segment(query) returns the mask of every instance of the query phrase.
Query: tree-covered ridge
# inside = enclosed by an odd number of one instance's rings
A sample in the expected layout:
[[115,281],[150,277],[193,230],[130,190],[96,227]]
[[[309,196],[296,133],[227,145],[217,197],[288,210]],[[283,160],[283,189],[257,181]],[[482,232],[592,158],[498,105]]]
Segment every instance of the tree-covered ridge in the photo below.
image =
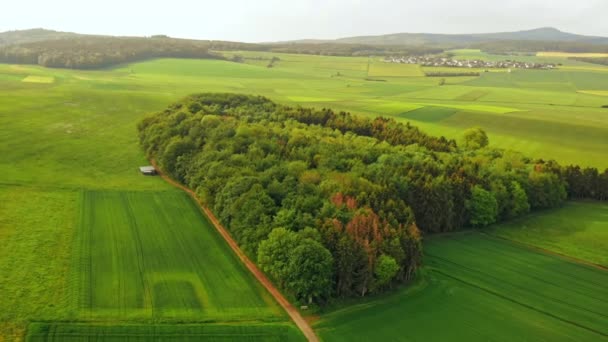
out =
[[218,59],[222,57],[209,51],[213,46],[212,42],[169,38],[162,36],[147,38],[127,37],[91,36],[84,36],[35,42],[23,44],[0,47],[0,62],[23,64],[36,64],[48,67],[83,69],[91,69],[154,58],[209,58]]
[[595,64],[604,65],[608,65],[608,57],[569,57],[569,59],[579,61]]
[[[139,124],[140,140],[149,157],[155,158],[166,172],[195,191],[228,228],[244,250],[258,260],[259,265],[285,289],[301,300],[324,301],[333,296],[344,297],[376,292],[412,278],[420,264],[422,252],[421,231],[429,233],[453,231],[466,226],[482,226],[520,216],[531,210],[558,206],[566,199],[569,188],[562,169],[556,162],[533,161],[518,153],[489,148],[486,133],[477,128],[467,131],[460,146],[445,139],[430,137],[413,127],[382,118],[372,120],[324,109],[295,108],[276,104],[263,97],[227,94],[202,94],[191,96],[144,120]],[[608,171],[597,177],[604,177],[608,190]]]

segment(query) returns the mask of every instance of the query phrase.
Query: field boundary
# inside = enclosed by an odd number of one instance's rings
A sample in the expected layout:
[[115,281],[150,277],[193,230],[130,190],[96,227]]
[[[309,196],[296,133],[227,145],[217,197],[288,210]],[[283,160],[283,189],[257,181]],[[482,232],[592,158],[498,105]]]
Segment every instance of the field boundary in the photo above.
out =
[[170,184],[188,193],[193,200],[197,203],[199,207],[229,246],[241,261],[254,276],[258,280],[283,308],[288,314],[292,320],[302,332],[309,342],[318,342],[319,340],[314,331],[308,323],[299,312],[280,292],[265,275],[243,252],[224,226],[220,223],[211,210],[202,203],[194,191],[172,179],[161,170],[154,159],[150,159],[150,163],[154,166],[161,177]]

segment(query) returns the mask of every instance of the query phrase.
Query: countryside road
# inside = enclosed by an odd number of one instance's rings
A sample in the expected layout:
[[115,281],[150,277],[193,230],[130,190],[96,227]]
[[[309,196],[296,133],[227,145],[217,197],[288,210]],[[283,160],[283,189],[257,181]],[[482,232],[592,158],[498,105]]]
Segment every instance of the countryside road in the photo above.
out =
[[299,312],[281,293],[266,276],[244,253],[239,247],[235,240],[231,236],[227,230],[219,221],[212,212],[212,211],[205,206],[196,195],[194,191],[177,182],[161,171],[155,160],[150,160],[151,164],[155,167],[159,175],[166,181],[172,185],[186,192],[193,198],[210,221],[234,252],[256,278],[267,290],[283,308],[288,314],[293,321],[302,332],[309,342],[318,342],[319,340],[314,331],[308,323]]

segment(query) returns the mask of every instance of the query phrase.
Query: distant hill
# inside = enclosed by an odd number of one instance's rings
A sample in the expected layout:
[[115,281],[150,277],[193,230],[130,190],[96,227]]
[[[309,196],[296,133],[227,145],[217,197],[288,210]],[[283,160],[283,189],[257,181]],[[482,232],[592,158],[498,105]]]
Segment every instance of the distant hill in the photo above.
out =
[[55,31],[38,28],[36,29],[21,30],[2,32],[0,34],[0,47],[8,45],[31,43],[43,41],[54,40],[78,37],[82,35],[76,33]]
[[402,33],[368,36],[362,36],[342,38],[334,40],[304,40],[294,41],[291,43],[309,43],[313,42],[318,43],[322,42],[327,43],[331,42],[336,43],[378,45],[424,45],[454,47],[461,47],[476,44],[500,41],[534,41],[557,42],[571,42],[595,44],[604,44],[608,45],[608,37],[599,37],[579,35],[561,31],[555,28],[546,27],[537,29],[512,32],[491,33],[479,34],[440,34],[418,33]]

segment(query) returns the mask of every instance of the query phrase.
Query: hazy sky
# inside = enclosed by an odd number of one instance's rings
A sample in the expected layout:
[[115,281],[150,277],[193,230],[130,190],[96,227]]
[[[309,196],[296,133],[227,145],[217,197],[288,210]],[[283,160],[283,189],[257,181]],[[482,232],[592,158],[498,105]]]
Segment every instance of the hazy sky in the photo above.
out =
[[257,42],[309,38],[335,38],[348,36],[408,32],[453,33],[469,33],[507,31],[550,26],[575,33],[608,36],[608,0],[375,0],[162,0],[3,0],[0,9],[0,31],[40,27],[72,32],[120,35],[142,35],[163,34],[179,37]]

